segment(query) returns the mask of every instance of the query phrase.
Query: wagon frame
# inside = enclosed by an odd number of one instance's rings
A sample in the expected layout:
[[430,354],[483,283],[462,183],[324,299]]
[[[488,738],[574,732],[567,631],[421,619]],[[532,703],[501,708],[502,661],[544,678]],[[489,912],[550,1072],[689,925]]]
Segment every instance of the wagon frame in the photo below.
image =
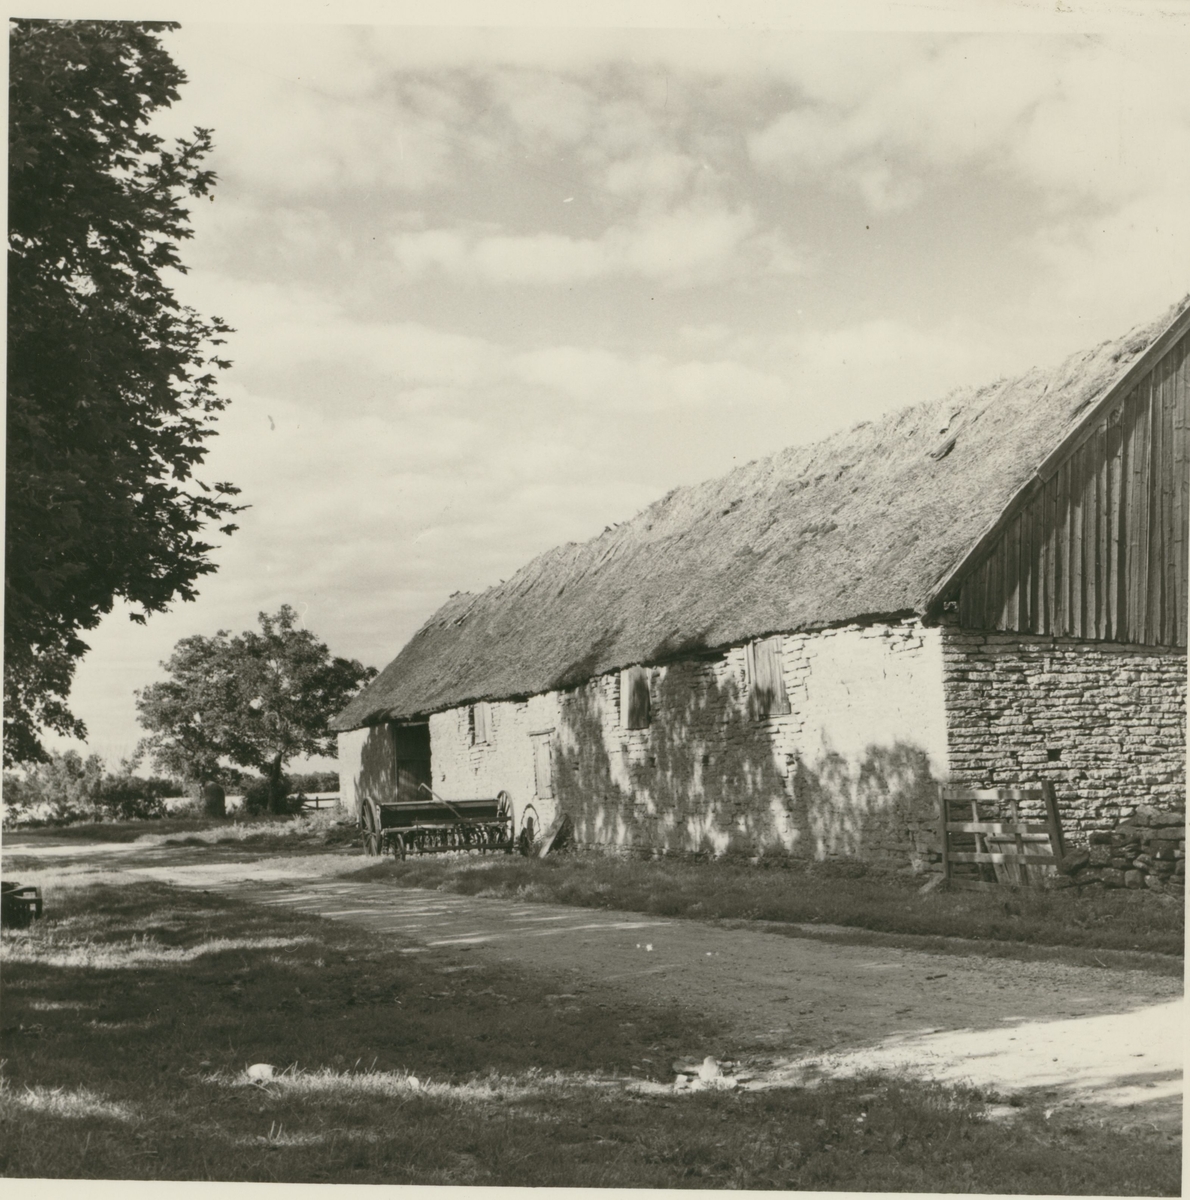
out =
[[426,799],[373,802],[365,800],[361,806],[360,821],[365,855],[376,856],[392,853],[403,860],[411,853],[416,855],[453,852],[512,852],[516,847],[514,810],[509,792],[502,791],[494,798],[445,800],[423,784],[420,789],[427,793]]

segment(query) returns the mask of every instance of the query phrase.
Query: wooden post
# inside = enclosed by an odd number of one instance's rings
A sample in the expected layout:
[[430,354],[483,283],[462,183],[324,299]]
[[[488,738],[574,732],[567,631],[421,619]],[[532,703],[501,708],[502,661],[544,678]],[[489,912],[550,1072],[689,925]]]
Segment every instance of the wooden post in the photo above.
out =
[[[976,869],[981,880],[994,883],[998,881],[998,875],[996,865],[982,862],[977,865]],[[974,840],[975,852],[984,854],[988,852],[987,838],[983,833],[976,831],[973,836]],[[970,801],[972,823],[981,823],[981,815],[978,807],[979,801],[973,797]]]
[[1050,780],[1042,780],[1041,788],[1045,802],[1052,850],[1056,857],[1060,859],[1065,856],[1065,851],[1059,813],[1054,786]]
[[1027,886],[1031,880],[1028,866],[1025,860],[1025,844],[1019,826],[1021,822],[1017,800],[1009,800],[1010,813],[1014,824],[1019,827],[1014,830],[1014,842],[1017,854],[1022,858],[1015,866],[1015,870],[1009,868],[1006,873],[1011,881],[1013,874],[1017,875],[1015,882]]
[[938,789],[941,817],[940,828],[941,832],[943,879],[949,881],[951,877],[951,871],[949,837],[947,826],[949,813],[947,800],[945,794],[945,785],[940,784]]

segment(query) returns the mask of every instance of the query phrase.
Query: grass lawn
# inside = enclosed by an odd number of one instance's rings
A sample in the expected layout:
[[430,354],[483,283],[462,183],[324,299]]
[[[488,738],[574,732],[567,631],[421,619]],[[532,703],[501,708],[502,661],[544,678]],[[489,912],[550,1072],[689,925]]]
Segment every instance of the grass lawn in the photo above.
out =
[[266,813],[256,814],[234,813],[222,818],[186,815],[137,820],[101,822],[82,822],[36,828],[20,827],[4,830],[4,841],[10,852],[18,854],[22,846],[98,843],[183,843],[187,844],[214,843],[227,840],[290,845],[294,838],[314,844],[358,844],[359,838],[353,825],[337,823],[334,810],[315,810],[290,817],[280,817]]
[[[389,880],[397,885],[541,902],[621,909],[671,917],[733,919],[843,926],[877,933],[993,941],[1009,945],[1071,947],[1091,951],[1137,951],[1182,956],[1185,905],[1179,900],[1119,890],[1081,893],[1023,888],[989,892],[936,891],[920,895],[921,879],[853,864],[786,862],[768,865],[724,860],[705,862],[630,859],[588,852],[538,859],[515,856],[467,857],[443,856],[379,861],[361,868],[361,876]],[[1093,953],[1074,957],[1094,964]],[[1180,974],[1180,962],[1170,968]]]
[[[733,1056],[723,1030],[705,1017],[677,1009],[606,1003],[597,988],[570,994],[556,979],[488,963],[481,954],[456,947],[419,952],[350,926],[153,883],[55,881],[43,878],[51,919],[3,936],[3,1080],[0,1086],[0,1172],[9,1176],[588,1186],[663,1186],[1106,1194],[1178,1194],[1180,1146],[1155,1130],[1114,1131],[1026,1105],[1007,1123],[988,1120],[986,1097],[970,1091],[875,1079],[831,1083],[815,1089],[640,1095],[624,1084],[633,1077],[669,1080],[675,1056]],[[257,1061],[274,1064],[281,1074],[263,1085],[250,1083],[243,1071]],[[549,872],[549,862],[514,866]]]

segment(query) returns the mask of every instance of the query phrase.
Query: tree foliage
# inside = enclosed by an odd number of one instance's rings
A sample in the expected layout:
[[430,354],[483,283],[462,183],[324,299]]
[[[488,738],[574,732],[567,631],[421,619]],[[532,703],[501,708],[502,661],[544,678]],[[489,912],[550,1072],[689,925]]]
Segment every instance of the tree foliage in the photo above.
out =
[[337,657],[311,631],[297,628],[297,613],[284,604],[275,615],[259,614],[260,631],[250,630],[234,636],[223,630],[210,637],[198,635],[182,639],[162,667],[170,677],[137,693],[138,720],[151,733],[143,744],[160,769],[197,782],[218,777],[223,760],[267,774],[270,781],[270,807],[276,810],[283,804],[282,773],[285,763],[297,755],[335,755],[334,735],[327,729],[330,719],[376,671],[355,661]]
[[302,794],[333,793],[340,791],[339,773],[335,771],[319,771],[306,773],[290,773],[291,790]]
[[31,765],[22,772],[6,771],[3,778],[5,824],[57,824],[88,820],[126,820],[161,817],[165,812],[164,798],[178,795],[178,785],[171,780],[157,777],[143,778],[135,774],[138,763],[136,759],[122,761],[114,772],[107,772],[99,755],[93,754],[83,758],[76,750],[49,753],[45,761]]
[[212,522],[230,534],[236,487],[195,479],[223,401],[215,392],[215,371],[230,365],[217,355],[228,326],[180,305],[166,279],[183,270],[177,243],[191,236],[186,198],[210,195],[216,176],[202,164],[212,145],[210,130],[200,129],[170,148],[148,128],[154,114],[175,102],[184,77],[156,36],[174,25],[163,22],[19,20],[10,22],[7,481],[5,569],[5,763],[43,759],[42,730],[83,737],[86,731],[66,705],[75,664],[87,648],[79,633],[94,628],[120,597],[132,604],[134,621],[195,594],[195,580],[215,569],[201,534]]

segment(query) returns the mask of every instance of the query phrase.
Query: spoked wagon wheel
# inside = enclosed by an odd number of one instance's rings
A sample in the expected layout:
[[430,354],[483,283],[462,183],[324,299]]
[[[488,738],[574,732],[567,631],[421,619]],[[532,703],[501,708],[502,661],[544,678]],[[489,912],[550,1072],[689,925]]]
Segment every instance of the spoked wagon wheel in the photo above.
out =
[[521,830],[517,842],[519,852],[525,856],[531,855],[539,830],[539,820],[534,805],[525,805],[521,815]]
[[363,846],[366,856],[378,856],[381,851],[381,838],[379,824],[374,810],[371,804],[365,802],[361,814],[361,822],[363,834]]
[[497,805],[495,837],[495,842],[493,848],[503,847],[507,853],[511,853],[514,843],[513,833],[514,829],[514,823],[512,803],[510,794],[506,791],[500,791],[497,796]]
[[393,853],[403,861],[406,857],[407,849],[404,836],[399,832],[392,835],[393,841]]

